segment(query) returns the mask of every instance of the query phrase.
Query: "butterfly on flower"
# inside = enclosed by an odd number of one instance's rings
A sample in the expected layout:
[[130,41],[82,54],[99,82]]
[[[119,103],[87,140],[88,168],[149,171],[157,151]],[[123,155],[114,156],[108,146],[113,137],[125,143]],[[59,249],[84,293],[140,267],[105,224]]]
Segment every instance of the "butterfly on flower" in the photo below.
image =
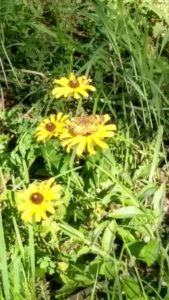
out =
[[75,148],[75,153],[79,156],[81,156],[83,152],[87,152],[91,154],[95,154],[95,146],[98,146],[102,148],[108,148],[108,146],[103,140],[104,138],[113,137],[116,129],[116,124],[106,124],[110,119],[109,114],[103,115],[96,115],[84,115],[72,118],[66,122],[65,129],[63,133],[61,133],[60,137],[61,141],[61,145],[66,148],[67,152],[69,153],[71,148]]

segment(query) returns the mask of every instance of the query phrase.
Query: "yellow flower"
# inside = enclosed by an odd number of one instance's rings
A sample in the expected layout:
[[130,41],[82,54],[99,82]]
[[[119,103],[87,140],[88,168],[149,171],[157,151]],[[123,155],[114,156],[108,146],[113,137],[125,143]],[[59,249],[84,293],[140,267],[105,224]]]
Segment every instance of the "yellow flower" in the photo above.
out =
[[61,141],[61,145],[66,148],[67,152],[69,153],[71,149],[75,146],[75,151],[78,156],[81,156],[84,151],[86,151],[91,154],[95,154],[94,145],[98,146],[102,148],[108,148],[108,145],[102,140],[105,138],[114,136],[114,132],[116,129],[116,125],[112,124],[106,124],[110,119],[109,114],[103,115],[86,115],[79,117],[75,117],[68,121],[64,132],[60,136]]
[[61,186],[59,185],[53,184],[54,180],[53,178],[49,178],[51,179],[45,181],[39,182],[35,182],[31,183],[28,187],[15,193],[15,197],[18,210],[22,212],[22,214],[21,218],[25,221],[30,221],[33,219],[37,222],[41,221],[41,219],[47,219],[46,211],[52,214],[55,212],[54,206],[55,202],[52,200],[57,200],[57,202],[60,198],[60,196]]
[[89,83],[91,83],[91,79],[89,79],[85,76],[81,76],[77,77],[73,74],[75,73],[70,73],[69,78],[63,77],[54,80],[53,83],[57,85],[57,86],[54,87],[52,91],[52,95],[58,99],[58,98],[62,97],[62,96],[67,98],[67,97],[71,96],[76,99],[80,99],[82,97],[86,97],[86,99],[89,95],[87,91],[88,90],[95,92],[94,91],[96,90],[94,86]]
[[68,115],[62,115],[64,114],[60,112],[57,114],[52,114],[47,118],[42,121],[36,129],[36,133],[35,136],[38,142],[39,141],[46,139],[49,139],[53,137],[57,137],[62,131],[65,125],[65,121],[68,119]]

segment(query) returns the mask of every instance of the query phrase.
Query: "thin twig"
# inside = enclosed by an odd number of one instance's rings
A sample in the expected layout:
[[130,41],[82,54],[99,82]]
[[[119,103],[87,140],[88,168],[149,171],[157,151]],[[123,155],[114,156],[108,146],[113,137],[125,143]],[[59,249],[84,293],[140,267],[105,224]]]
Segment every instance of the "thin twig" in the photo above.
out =
[[8,83],[7,78],[4,67],[3,66],[2,60],[0,57],[0,63],[2,71],[4,78],[7,88],[8,88]]
[[5,103],[3,91],[2,87],[0,87],[0,96],[1,94],[0,103],[0,111],[5,111]]
[[27,73],[40,76],[45,79],[48,80],[48,76],[47,78],[46,75],[44,73],[32,70],[22,69],[20,70],[24,73]]

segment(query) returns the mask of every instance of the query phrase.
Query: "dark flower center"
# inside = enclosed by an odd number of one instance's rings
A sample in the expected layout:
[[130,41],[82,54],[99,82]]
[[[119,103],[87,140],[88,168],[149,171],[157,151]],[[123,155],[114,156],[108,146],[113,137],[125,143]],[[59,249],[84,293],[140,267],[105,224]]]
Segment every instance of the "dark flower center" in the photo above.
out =
[[69,81],[69,85],[71,88],[75,88],[79,87],[79,82],[75,79]]
[[36,204],[40,204],[43,200],[43,195],[39,193],[34,193],[30,196],[32,197],[30,198],[33,203]]
[[46,130],[51,132],[55,130],[56,126],[55,124],[51,122],[52,123],[47,123],[45,126]]

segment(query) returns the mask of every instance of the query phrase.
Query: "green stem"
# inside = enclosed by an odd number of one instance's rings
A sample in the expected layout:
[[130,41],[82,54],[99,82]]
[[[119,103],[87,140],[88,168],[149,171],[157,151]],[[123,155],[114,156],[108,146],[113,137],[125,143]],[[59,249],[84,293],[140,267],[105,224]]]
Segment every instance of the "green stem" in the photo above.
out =
[[31,270],[31,275],[32,291],[32,292],[35,297],[35,254],[34,237],[34,231],[33,224],[29,224],[31,225],[28,225],[29,241],[29,246],[28,244],[29,250],[29,254]]
[[82,99],[81,97],[78,101],[78,103],[76,111],[76,116],[81,115],[79,114],[84,113],[84,110],[82,104]]

